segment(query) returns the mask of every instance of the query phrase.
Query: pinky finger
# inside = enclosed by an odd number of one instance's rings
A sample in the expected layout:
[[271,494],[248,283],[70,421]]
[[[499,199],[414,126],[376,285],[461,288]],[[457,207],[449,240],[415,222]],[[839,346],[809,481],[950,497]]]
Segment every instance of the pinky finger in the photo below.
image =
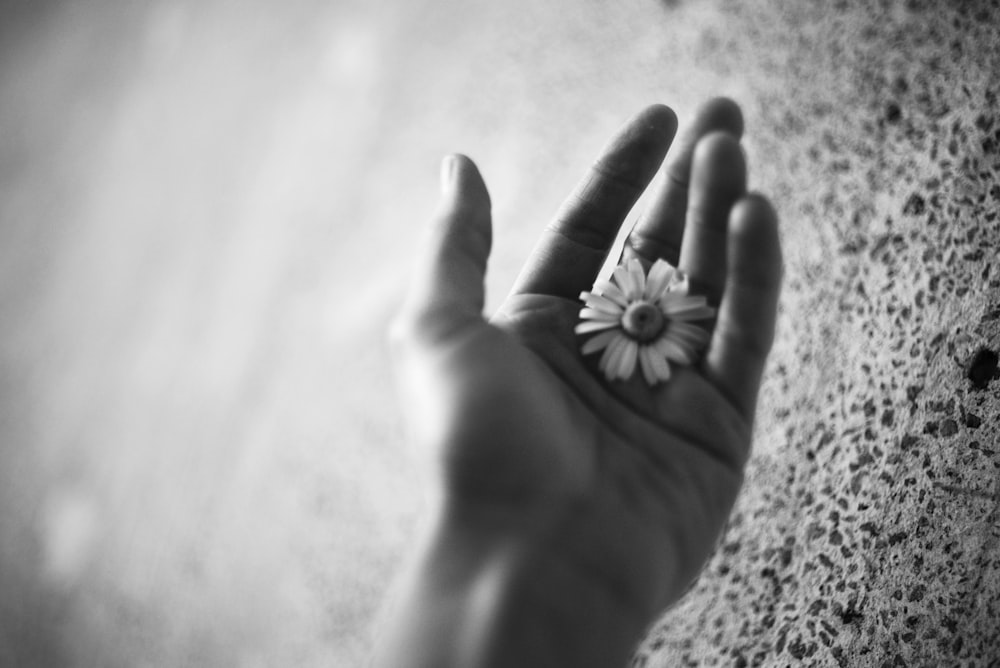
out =
[[782,259],[777,227],[777,215],[766,198],[758,194],[750,194],[740,199],[731,210],[728,224],[727,279],[705,367],[707,375],[734,404],[748,422],[752,422],[763,369],[773,341],[782,273]]

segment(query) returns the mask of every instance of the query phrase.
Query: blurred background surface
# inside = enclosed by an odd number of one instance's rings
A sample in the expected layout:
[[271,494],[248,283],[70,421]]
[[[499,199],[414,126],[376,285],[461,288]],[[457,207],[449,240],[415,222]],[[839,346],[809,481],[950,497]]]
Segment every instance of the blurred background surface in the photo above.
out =
[[[723,2],[467,0],[180,0],[39,2],[3,0],[0,11],[0,666],[357,666],[368,653],[380,601],[412,540],[423,497],[396,403],[382,334],[405,287],[410,251],[436,202],[438,161],[446,152],[461,151],[476,159],[492,191],[496,233],[487,294],[491,309],[500,301],[546,220],[616,127],[647,103],[667,102],[685,123],[704,98],[725,93],[744,105],[752,186],[773,194],[781,215],[789,276],[780,337],[764,395],[750,482],[725,546],[684,608],[653,631],[639,661],[770,665],[815,655],[832,665],[867,648],[881,658],[925,656],[928,647],[982,657],[1000,645],[988,632],[997,586],[986,561],[996,514],[991,463],[955,406],[989,419],[995,395],[972,395],[942,351],[997,339],[981,318],[992,302],[993,235],[983,232],[990,190],[983,172],[997,155],[982,115],[996,103],[996,4],[972,3],[968,12],[938,3]],[[982,494],[964,498],[920,478],[930,497],[905,497],[895,475],[920,459],[890,457],[901,445],[924,453],[923,470],[961,472]],[[944,495],[972,545],[964,559],[923,546],[928,537],[898,528],[940,523]],[[931,189],[943,193],[940,217],[983,251],[956,270],[940,236],[922,234],[935,207]],[[930,580],[930,566],[951,563],[933,579],[966,613],[919,603],[901,583]],[[956,431],[920,431],[938,404],[950,398]],[[841,530],[830,509],[862,527],[895,513],[896,528]],[[901,649],[900,632],[939,628],[921,647]],[[938,267],[951,298],[921,296]],[[927,554],[927,567],[898,570],[904,552]],[[894,627],[904,597],[915,623]],[[899,326],[903,305],[928,315]],[[857,552],[822,545],[834,532]],[[972,600],[969,572],[981,574]]]
[[438,161],[446,152],[464,151],[479,162],[493,192],[498,235],[489,293],[496,305],[548,216],[615,127],[648,102],[669,101],[681,114],[720,86],[718,76],[690,69],[697,34],[657,3],[350,0],[85,2],[4,2],[0,48],[0,478],[0,547],[5,639],[43,665],[120,666],[359,665],[369,641],[370,621],[410,538],[421,496],[399,422],[382,335],[405,286],[408,253],[436,203]]

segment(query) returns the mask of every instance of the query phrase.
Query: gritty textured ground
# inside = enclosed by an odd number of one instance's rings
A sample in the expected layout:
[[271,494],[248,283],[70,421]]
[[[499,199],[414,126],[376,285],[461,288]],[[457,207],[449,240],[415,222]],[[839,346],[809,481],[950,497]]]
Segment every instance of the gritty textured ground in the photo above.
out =
[[378,604],[410,542],[421,499],[415,471],[425,464],[405,447],[381,336],[405,285],[407,255],[435,201],[437,160],[459,149],[478,161],[493,192],[496,235],[488,304],[497,305],[547,218],[613,129],[647,102],[667,102],[683,121],[710,94],[732,95],[745,109],[752,186],[771,194],[781,214],[787,273],[778,341],[766,382],[747,483],[720,549],[686,599],[653,627],[635,662],[642,666],[988,666],[1000,659],[1000,405],[995,355],[1000,346],[1000,47],[1000,4],[984,2],[659,1],[315,0],[183,0],[39,2],[6,0],[0,14],[0,666],[358,666],[369,651]]
[[755,457],[742,498],[722,546],[688,599],[660,622],[647,644],[644,666],[719,665],[925,666],[995,665],[1000,659],[1000,457],[998,389],[993,374],[1000,340],[1000,36],[1000,6],[987,3],[886,3],[878,10],[841,3],[773,3],[767,11],[743,2],[723,10],[728,28],[773,46],[765,55],[738,39],[724,60],[748,62],[758,119],[753,125],[759,177],[781,200],[789,267],[780,342],[770,368]]

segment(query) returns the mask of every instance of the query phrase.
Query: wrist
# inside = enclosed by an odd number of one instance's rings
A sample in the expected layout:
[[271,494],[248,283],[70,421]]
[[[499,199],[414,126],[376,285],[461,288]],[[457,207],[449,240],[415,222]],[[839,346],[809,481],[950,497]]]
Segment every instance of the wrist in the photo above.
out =
[[651,619],[632,608],[613,589],[544,547],[544,541],[524,540],[524,533],[496,531],[496,527],[484,528],[485,522],[470,523],[453,517],[444,519],[429,540],[411,576],[398,617],[400,629],[407,629],[408,639],[395,634],[388,642],[406,651],[392,662],[377,665],[412,668],[456,666],[477,668],[575,666],[579,668],[625,666]]
[[375,668],[474,668],[484,664],[478,657],[494,622],[504,586],[502,580],[511,556],[495,541],[487,542],[464,531],[457,531],[446,522],[440,522],[421,542],[397,587],[388,612],[388,623],[377,643]]
[[486,644],[489,661],[482,666],[546,668],[573,666],[577,668],[626,667],[651,619],[646,619],[608,587],[578,571],[575,567],[549,555],[526,556],[513,573],[508,573],[502,589],[498,588],[493,618],[487,636],[491,642]]

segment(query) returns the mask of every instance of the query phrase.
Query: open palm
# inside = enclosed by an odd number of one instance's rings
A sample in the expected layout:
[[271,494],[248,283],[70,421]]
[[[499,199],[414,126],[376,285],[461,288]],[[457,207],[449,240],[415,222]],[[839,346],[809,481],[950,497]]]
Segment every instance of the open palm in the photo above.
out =
[[663,163],[677,130],[674,113],[659,104],[643,110],[618,133],[550,225],[506,301],[490,322],[483,319],[483,277],[490,246],[489,197],[476,168],[467,158],[455,155],[447,165],[445,202],[395,336],[416,435],[442,452],[445,496],[442,524],[453,539],[470,551],[504,555],[503,577],[524,585],[506,585],[510,611],[529,603],[572,616],[574,606],[603,606],[605,616],[633,619],[641,628],[683,592],[711,552],[737,495],[747,454],[760,375],[771,343],[782,264],[773,210],[762,196],[746,194],[746,166],[738,143],[743,121],[735,103],[721,98],[707,104],[670,154],[646,211],[629,235],[622,258],[639,258],[646,267],[660,257],[687,273],[693,290],[719,309],[709,346],[701,363],[675,369],[670,381],[650,388],[638,373],[626,381],[607,381],[594,360],[580,355],[581,338],[573,332],[581,306],[578,295],[592,286],[624,219]]

